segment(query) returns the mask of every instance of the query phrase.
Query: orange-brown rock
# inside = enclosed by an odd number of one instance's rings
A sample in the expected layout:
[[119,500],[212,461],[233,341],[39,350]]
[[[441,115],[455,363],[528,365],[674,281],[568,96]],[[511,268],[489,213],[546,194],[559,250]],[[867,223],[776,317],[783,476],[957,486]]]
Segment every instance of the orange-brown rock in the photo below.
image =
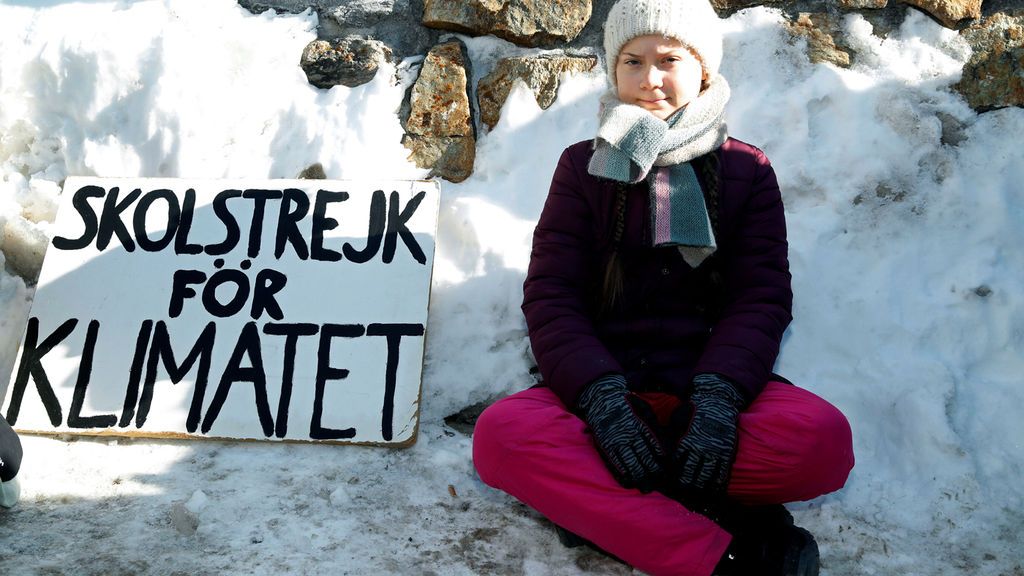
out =
[[973,48],[972,58],[965,64],[961,80],[953,88],[963,95],[973,109],[982,111],[1011,106],[1024,107],[1024,12],[1016,16],[998,13],[981,22],[962,31],[962,35]]
[[406,136],[402,142],[411,152],[410,157],[420,168],[432,168],[431,174],[456,182],[463,180],[472,173],[475,156],[475,136],[468,93],[467,59],[461,42],[455,41],[436,46],[428,52],[411,94],[409,115],[405,123]]
[[906,3],[917,7],[929,13],[947,27],[955,29],[971,20],[975,20],[981,17],[981,10],[982,0],[902,0]]
[[839,34],[839,28],[826,13],[800,13],[796,22],[789,23],[789,30],[794,36],[806,38],[808,47],[807,51],[810,61],[814,63],[828,62],[841,67],[849,67],[851,62],[849,53],[837,46],[833,34]]

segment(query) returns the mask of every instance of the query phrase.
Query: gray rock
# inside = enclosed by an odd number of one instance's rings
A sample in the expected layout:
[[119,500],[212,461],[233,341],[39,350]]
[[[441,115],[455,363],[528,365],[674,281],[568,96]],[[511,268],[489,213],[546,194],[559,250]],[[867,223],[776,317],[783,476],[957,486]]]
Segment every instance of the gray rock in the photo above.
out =
[[417,18],[410,17],[408,20],[393,18],[387,20],[378,25],[374,30],[374,37],[386,43],[396,55],[396,59],[425,54],[430,48],[438,43],[440,31],[424,27]]
[[472,436],[476,422],[480,415],[487,407],[493,403],[493,402],[482,402],[471,405],[464,408],[458,412],[445,417],[444,421],[447,426],[467,436]]
[[408,134],[402,140],[403,145],[410,150],[410,158],[421,168],[431,168],[430,177],[440,177],[455,183],[464,181],[472,174],[475,160],[475,139],[472,135],[460,137],[431,137]]
[[561,75],[567,73],[577,73],[592,70],[597,61],[596,57],[540,56],[505,58],[498,62],[490,74],[480,80],[477,89],[477,96],[481,122],[490,129],[498,122],[501,109],[516,80],[522,80],[531,89],[541,109],[546,109],[555,101]]
[[1013,106],[1024,107],[1024,10],[1015,15],[997,14],[962,31],[962,35],[972,47],[973,54],[964,67],[961,81],[954,85],[954,89],[964,96],[968,103],[974,110],[982,112],[998,108]]
[[887,7],[888,0],[838,0],[838,4],[841,8],[846,10],[869,9],[881,9]]
[[955,117],[944,112],[938,112],[936,115],[941,124],[941,136],[940,140],[943,145],[956,146],[966,139],[964,123]]
[[931,15],[945,26],[949,28],[956,29],[971,20],[978,20],[981,16],[981,8],[982,0],[901,0],[905,3],[921,9]]
[[321,18],[318,34],[321,39],[328,39],[355,35],[371,37],[384,43],[391,49],[396,60],[426,53],[437,41],[440,32],[422,26],[423,0],[356,0],[354,1],[335,1],[336,6],[322,6],[319,11]]
[[888,38],[898,32],[906,17],[907,11],[907,5],[894,1],[887,3],[885,8],[877,9],[863,9],[857,12],[872,25],[872,35],[881,38]]
[[982,12],[984,17],[992,16],[996,13],[1005,13],[1011,15],[1016,11],[1021,11],[1021,4],[1020,0],[984,0],[982,8]]
[[310,83],[319,88],[329,88],[338,84],[353,87],[369,82],[375,75],[380,64],[391,59],[392,55],[391,50],[381,42],[366,38],[350,37],[333,42],[315,40],[307,45],[302,54],[300,64]]
[[741,9],[755,6],[777,4],[782,0],[711,0],[712,5],[721,16],[725,16]]
[[477,36],[491,34],[522,46],[552,46],[562,44],[576,38],[590,19],[592,8],[591,0],[560,0],[556,2],[546,2],[535,0],[426,0],[424,4],[423,24],[429,27],[451,30]]
[[311,0],[272,0],[266,1],[238,0],[239,5],[244,8],[255,14],[260,14],[269,10],[273,10],[278,13],[300,13],[308,8],[315,8],[317,3]]
[[434,47],[427,54],[416,82],[410,91],[408,114],[403,123],[406,133],[403,143],[411,152],[410,157],[420,168],[432,168],[431,174],[456,182],[462,181],[472,173],[475,156],[475,133],[468,91],[468,78],[472,77],[467,69],[468,61],[464,45],[458,41],[452,41]]
[[[321,10],[321,15],[330,18],[341,26],[356,28],[365,28],[374,26],[393,14],[396,8],[396,0],[351,0],[338,6]],[[408,10],[408,0],[399,0],[397,9]]]
[[563,46],[567,48],[572,48],[579,52],[587,51],[599,54],[603,45],[604,24],[608,13],[615,0],[592,0],[591,15],[581,32],[572,40]]
[[369,37],[382,42],[390,48],[396,60],[411,56],[423,54],[437,42],[438,32],[422,26],[423,0],[276,0],[268,1],[238,0],[241,6],[256,14],[269,10],[281,13],[298,13],[311,7],[319,16],[318,39],[328,41],[351,36]]

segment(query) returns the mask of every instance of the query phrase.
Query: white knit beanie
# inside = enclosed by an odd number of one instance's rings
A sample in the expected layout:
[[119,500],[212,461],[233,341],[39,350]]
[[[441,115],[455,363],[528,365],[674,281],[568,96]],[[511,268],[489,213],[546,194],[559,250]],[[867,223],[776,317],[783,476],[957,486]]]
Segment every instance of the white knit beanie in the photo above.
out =
[[619,0],[610,10],[605,25],[604,45],[607,71],[613,89],[616,85],[615,68],[619,53],[624,45],[635,37],[650,34],[661,34],[678,40],[698,54],[709,77],[717,75],[722,58],[722,37],[719,18],[708,0]]

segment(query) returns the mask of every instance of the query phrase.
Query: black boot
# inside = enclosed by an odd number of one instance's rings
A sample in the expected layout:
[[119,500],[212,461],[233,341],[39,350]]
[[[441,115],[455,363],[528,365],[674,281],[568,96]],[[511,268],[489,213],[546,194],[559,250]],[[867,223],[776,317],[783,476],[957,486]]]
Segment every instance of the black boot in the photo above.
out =
[[568,548],[575,548],[586,545],[593,546],[589,541],[574,533],[567,530],[556,524],[554,526],[559,542],[564,546]]
[[619,558],[594,544],[590,541],[556,524],[553,525],[560,543],[567,548],[576,548],[581,546],[585,546],[611,559],[624,564],[628,564]]
[[806,530],[794,525],[792,517],[782,505],[757,507],[732,507],[719,523],[733,534],[734,538],[715,570],[713,576],[817,576],[819,572],[819,555],[817,545],[812,535]]
[[782,504],[753,506],[741,505],[730,501],[726,501],[716,509],[716,514],[709,517],[726,530],[735,536],[768,532],[779,527],[791,526],[795,523],[790,512]]

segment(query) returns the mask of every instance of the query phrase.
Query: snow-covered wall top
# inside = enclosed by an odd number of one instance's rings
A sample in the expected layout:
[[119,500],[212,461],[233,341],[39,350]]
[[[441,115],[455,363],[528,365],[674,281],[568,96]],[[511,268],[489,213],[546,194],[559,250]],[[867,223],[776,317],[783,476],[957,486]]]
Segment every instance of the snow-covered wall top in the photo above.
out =
[[[475,154],[475,130],[481,126],[492,127],[513,81],[521,81],[531,88],[542,108],[547,108],[557,91],[559,74],[593,68],[601,48],[602,24],[612,0],[574,0],[558,2],[503,2],[420,0],[368,0],[357,2],[315,2],[292,0],[259,3],[242,0],[241,4],[253,12],[314,10],[320,15],[319,38],[306,46],[300,60],[311,84],[324,89],[340,84],[354,88],[372,79],[382,62],[427,55],[418,80],[411,90],[411,105],[404,106],[401,117],[412,159],[421,168],[433,168],[431,174],[458,183],[472,173]],[[806,42],[809,60],[847,68],[871,57],[848,28],[860,18],[871,23],[873,37],[886,38],[902,24],[909,4],[948,28],[958,29],[973,51],[973,57],[963,65],[962,80],[949,88],[960,93],[976,111],[1024,104],[1024,10],[1013,11],[991,2],[983,15],[981,0],[908,0],[901,2],[846,0],[825,5],[807,0],[768,2],[781,10],[793,42]],[[501,38],[519,47],[539,50],[503,50],[497,61],[475,62],[450,42],[450,32]],[[466,127],[453,130],[451,125],[422,127],[415,122],[416,114],[439,117],[448,109],[457,110]],[[718,0],[715,5],[722,15],[762,3],[758,0]],[[505,86],[496,93],[494,83]]]

